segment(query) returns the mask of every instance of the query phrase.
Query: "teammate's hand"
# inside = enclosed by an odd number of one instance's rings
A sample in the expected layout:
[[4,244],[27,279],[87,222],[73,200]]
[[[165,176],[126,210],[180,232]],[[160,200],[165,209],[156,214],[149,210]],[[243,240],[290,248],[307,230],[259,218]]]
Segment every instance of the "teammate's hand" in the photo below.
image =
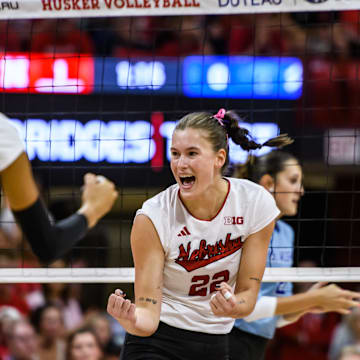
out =
[[332,311],[337,312],[341,314],[348,314],[351,312],[350,308],[360,306],[359,300],[360,298],[360,293],[348,290],[345,290],[334,284],[323,286],[324,283],[317,283],[308,291],[314,291],[316,295],[317,301],[317,311],[321,310],[323,312],[328,312]]
[[215,293],[211,296],[210,305],[212,311],[216,316],[223,317],[230,317],[232,316],[237,305],[236,298],[231,287],[226,283],[222,282]]
[[110,181],[106,178],[100,175],[97,176],[91,173],[87,173],[84,177],[84,183],[82,197],[82,205],[78,212],[86,216],[90,228],[94,226],[107,212],[109,212],[118,196],[118,192],[116,191],[114,183]]
[[107,307],[107,312],[113,317],[121,323],[123,321],[130,321],[130,323],[135,324],[136,320],[135,309],[136,311],[136,305],[129,300],[124,298],[125,294],[119,289],[116,289],[114,293],[109,296]]

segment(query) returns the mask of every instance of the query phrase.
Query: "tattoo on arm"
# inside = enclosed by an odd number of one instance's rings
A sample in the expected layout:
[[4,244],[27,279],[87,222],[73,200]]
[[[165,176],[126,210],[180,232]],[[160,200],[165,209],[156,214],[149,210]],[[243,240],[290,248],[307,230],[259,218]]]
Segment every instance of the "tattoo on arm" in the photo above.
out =
[[236,303],[240,304],[244,304],[245,302],[245,300],[243,299],[241,299]]
[[140,302],[146,302],[154,304],[154,305],[157,304],[157,300],[156,299],[141,297],[139,299]]
[[261,280],[259,278],[253,277],[248,278],[251,280],[254,280],[260,283],[261,283]]

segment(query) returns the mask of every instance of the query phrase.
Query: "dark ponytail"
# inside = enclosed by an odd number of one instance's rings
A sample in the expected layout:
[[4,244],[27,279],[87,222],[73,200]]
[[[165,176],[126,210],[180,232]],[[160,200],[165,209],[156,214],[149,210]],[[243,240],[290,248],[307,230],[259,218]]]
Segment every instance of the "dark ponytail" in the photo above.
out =
[[239,126],[239,125],[243,120],[233,111],[227,111],[224,116],[223,121],[224,126],[227,133],[229,137],[233,140],[235,144],[239,145],[246,151],[259,149],[265,146],[281,148],[294,142],[287,134],[281,134],[278,136],[269,140],[262,144],[255,142],[252,137],[248,130]]

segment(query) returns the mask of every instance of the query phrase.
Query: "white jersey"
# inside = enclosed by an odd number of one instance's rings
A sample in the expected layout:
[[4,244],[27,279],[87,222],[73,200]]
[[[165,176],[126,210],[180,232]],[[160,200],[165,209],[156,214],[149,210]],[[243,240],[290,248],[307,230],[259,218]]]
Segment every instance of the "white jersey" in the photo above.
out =
[[263,187],[247,180],[231,178],[226,178],[229,182],[229,191],[222,207],[214,218],[210,220],[200,220],[190,214],[179,197],[179,188],[177,184],[171,186],[164,191],[144,202],[142,209],[138,210],[136,215],[143,214],[149,217],[157,231],[165,253],[165,262],[163,280],[163,295],[160,320],[169,325],[179,328],[206,333],[219,334],[229,333],[234,323],[234,319],[216,316],[212,313],[209,302],[211,296],[216,290],[216,285],[224,281],[234,288],[240,262],[242,247],[248,236],[259,231],[275,219],[279,212],[272,196]]
[[15,161],[24,150],[24,145],[20,138],[19,134],[15,127],[13,126],[5,115],[0,113],[0,171],[5,169]]

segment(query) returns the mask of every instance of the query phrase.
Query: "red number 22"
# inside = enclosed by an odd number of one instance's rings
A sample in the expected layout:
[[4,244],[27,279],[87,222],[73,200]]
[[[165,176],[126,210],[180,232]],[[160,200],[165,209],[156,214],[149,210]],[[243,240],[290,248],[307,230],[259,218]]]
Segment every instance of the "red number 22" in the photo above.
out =
[[[208,292],[208,284],[210,280],[210,276],[208,275],[200,275],[198,276],[194,276],[191,280],[193,284],[190,288],[189,292],[189,296],[207,296]],[[214,274],[211,280],[213,281],[209,285],[210,294],[216,291],[216,286],[220,284],[222,282],[227,282],[229,279],[229,270],[225,270],[218,273]]]

